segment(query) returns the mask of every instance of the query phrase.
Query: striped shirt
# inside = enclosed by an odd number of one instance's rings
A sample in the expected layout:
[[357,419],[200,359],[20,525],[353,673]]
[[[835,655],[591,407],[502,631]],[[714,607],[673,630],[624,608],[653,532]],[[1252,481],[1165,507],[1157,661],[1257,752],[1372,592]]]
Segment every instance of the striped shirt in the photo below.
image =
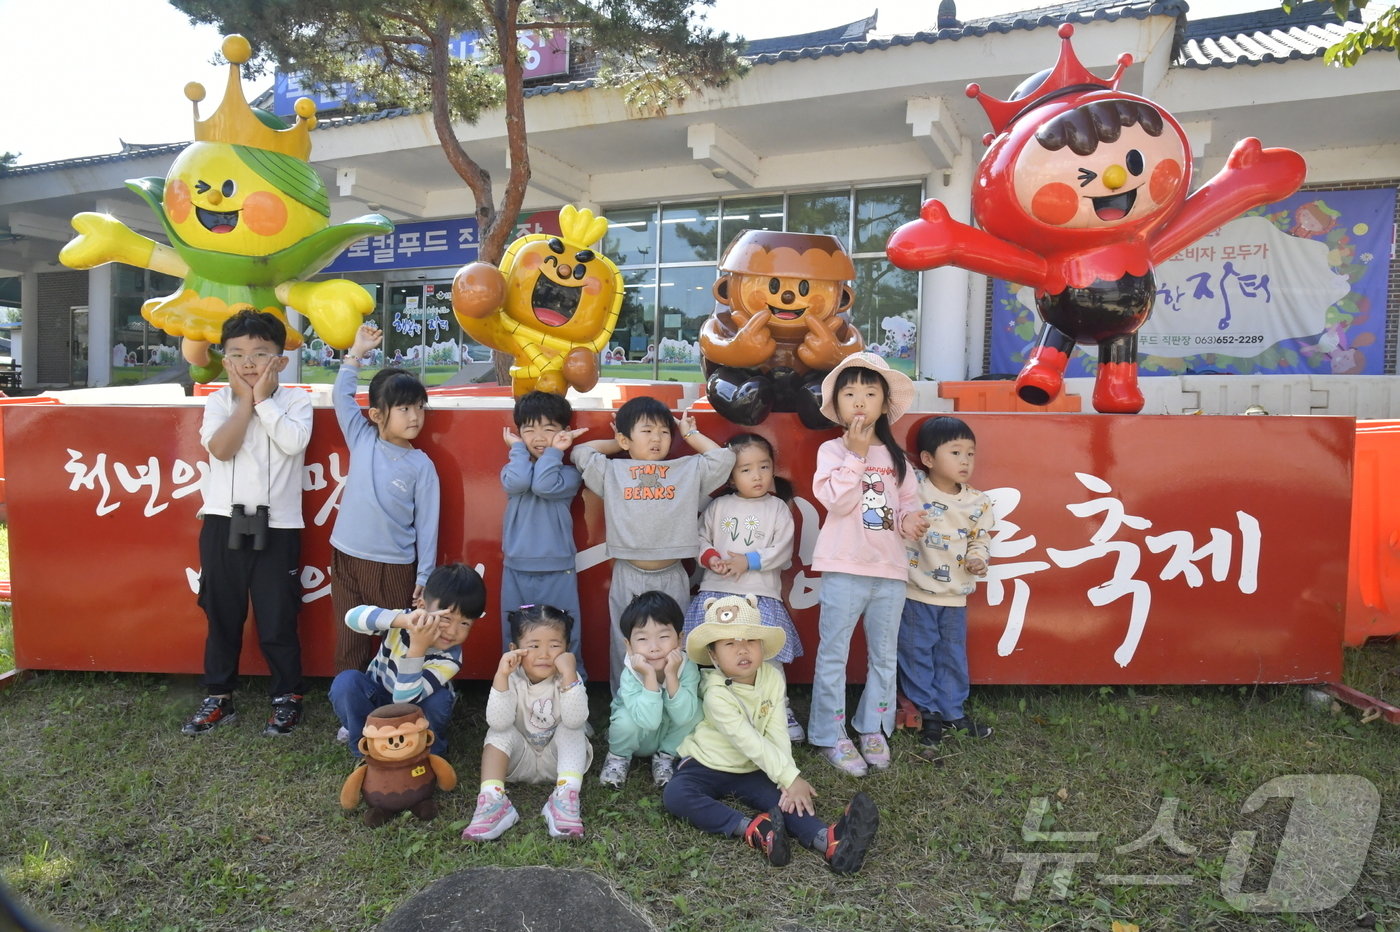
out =
[[429,648],[424,657],[407,657],[411,637],[407,629],[391,627],[393,622],[401,611],[364,605],[352,609],[346,613],[345,624],[354,631],[366,634],[384,634],[380,649],[367,668],[367,674],[391,693],[394,702],[419,702],[436,691],[446,688],[460,669],[462,652],[460,645],[444,650]]

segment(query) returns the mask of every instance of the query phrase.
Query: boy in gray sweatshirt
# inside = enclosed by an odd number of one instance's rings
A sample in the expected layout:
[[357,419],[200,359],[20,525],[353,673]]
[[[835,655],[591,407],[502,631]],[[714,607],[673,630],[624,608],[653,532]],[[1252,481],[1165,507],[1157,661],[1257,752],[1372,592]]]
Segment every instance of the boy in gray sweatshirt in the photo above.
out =
[[[603,500],[608,552],[614,563],[609,593],[611,686],[616,695],[628,647],[618,625],[624,610],[635,597],[648,590],[662,591],[683,605],[689,602],[690,580],[680,560],[697,556],[699,533],[698,514],[711,492],[729,480],[736,454],[700,433],[690,413],[680,418],[680,435],[699,455],[670,458],[675,419],[664,403],[643,395],[629,400],[618,411],[615,419],[616,439],[591,441],[574,447],[573,460],[581,470],[584,484]],[[627,456],[611,459],[608,455],[622,451]]]

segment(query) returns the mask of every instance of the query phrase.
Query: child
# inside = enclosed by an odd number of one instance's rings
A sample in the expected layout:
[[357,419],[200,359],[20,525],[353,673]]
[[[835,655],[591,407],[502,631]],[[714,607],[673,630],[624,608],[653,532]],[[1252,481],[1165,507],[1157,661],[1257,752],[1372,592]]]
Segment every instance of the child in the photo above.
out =
[[[379,651],[365,671],[347,670],[336,675],[330,687],[330,702],[348,735],[362,735],[365,720],[374,709],[394,702],[420,705],[435,737],[430,753],[445,756],[448,747],[447,730],[455,699],[451,681],[462,665],[462,648],[475,620],[485,611],[486,591],[482,579],[473,569],[459,563],[439,567],[428,577],[423,596],[424,607],[407,612],[365,605],[352,608],[343,619],[347,627],[364,634],[384,634]],[[351,752],[359,757],[358,741],[350,742]]]
[[305,391],[279,386],[278,375],[285,366],[286,326],[272,314],[245,309],[224,322],[220,337],[229,384],[208,397],[199,436],[210,456],[209,469],[202,486],[201,580],[198,600],[208,619],[203,680],[208,695],[181,731],[194,737],[237,718],[231,695],[237,684],[239,657],[250,598],[261,648],[271,674],[272,713],[262,733],[275,736],[288,735],[301,719],[303,688],[297,620],[302,595],[299,586],[302,473],[312,425],[311,400]]
[[[565,452],[586,429],[568,430],[573,408],[563,396],[544,392],[530,392],[516,399],[513,418],[519,435],[505,427],[503,434],[510,456],[499,477],[507,495],[502,535],[503,567],[500,588],[502,646],[511,642],[509,615],[512,608],[524,604],[546,604],[556,606],[574,618],[580,618],[576,571],[576,550],[570,506],[582,483],[578,470],[564,461]],[[568,650],[578,661],[580,677],[587,679],[581,652],[579,625],[573,627]]]
[[633,600],[623,612],[620,624],[621,633],[628,645],[628,658],[617,694],[612,701],[609,732],[609,750],[600,771],[600,783],[619,788],[625,783],[632,756],[651,756],[653,783],[663,788],[674,774],[674,758],[680,741],[690,734],[700,717],[697,666],[687,660],[681,648],[682,610],[673,598],[659,591],[646,591]]
[[[844,874],[858,872],[879,825],[878,811],[868,796],[857,792],[836,824],[828,825],[815,816],[813,801],[817,794],[794,763],[783,717],[784,681],[777,669],[767,662],[779,653],[786,635],[781,628],[762,624],[756,597],[727,596],[707,603],[705,622],[689,634],[685,651],[694,662],[715,665],[701,676],[704,717],[680,747],[682,759],[662,798],[668,811],[705,831],[743,838],[749,846],[760,850],[771,865],[782,866],[789,862],[788,833],[806,847],[822,853],[833,872]],[[752,818],[719,800],[732,795],[759,813]]]
[[[897,631],[903,603],[908,563],[901,537],[918,540],[927,525],[919,510],[915,479],[890,428],[914,401],[913,382],[873,353],[861,352],[844,358],[823,380],[821,413],[844,428],[844,435],[821,445],[812,490],[828,512],[814,548],[813,569],[822,572],[818,645],[808,726],[809,739],[833,766],[851,775],[864,776],[870,766],[881,771],[891,764],[886,734],[894,731]],[[867,672],[865,687],[853,721],[860,740],[859,751],[846,734],[846,669],[851,637],[861,615],[865,621]]]
[[[786,496],[775,495],[775,463],[771,443],[759,434],[743,433],[730,438],[727,445],[736,457],[729,483],[729,493],[712,501],[701,516],[700,563],[705,569],[699,588],[686,613],[684,632],[688,633],[703,621],[706,600],[727,594],[758,594],[763,624],[782,628],[786,635],[785,647],[773,661],[778,668],[804,653],[799,636],[781,598],[781,572],[791,564],[795,528]],[[802,741],[804,734],[789,705],[786,712],[788,734],[793,741]]]
[[[358,375],[365,356],[382,343],[384,333],[368,323],[360,327],[336,377],[332,394],[337,418],[349,451],[349,468],[331,538],[332,611],[339,620],[357,606],[417,606],[436,560],[440,494],[438,478],[430,457],[412,446],[424,427],[427,393],[423,385],[413,374],[392,367],[379,370],[369,384],[367,421],[354,396]],[[339,626],[334,659],[336,671],[361,671],[376,651],[373,635],[349,626]]]
[[[615,419],[616,439],[587,442],[574,446],[573,461],[579,466],[585,485],[603,500],[608,553],[614,562],[609,596],[610,624],[610,676],[613,695],[617,694],[626,651],[619,625],[624,608],[642,591],[663,591],[681,604],[689,604],[690,580],[680,561],[695,554],[699,512],[709,493],[726,481],[734,465],[734,454],[699,432],[691,413],[680,417],[681,435],[700,456],[669,459],[674,421],[668,408],[657,399],[644,396],[630,399],[618,411]],[[607,459],[609,454],[625,451],[627,458]]]
[[586,690],[577,672],[576,659],[566,651],[573,619],[558,609],[547,605],[526,605],[511,613],[512,648],[501,657],[488,698],[486,713],[488,728],[481,763],[481,787],[473,817],[461,837],[470,840],[495,840],[520,818],[504,790],[504,782],[555,783],[555,787],[542,811],[551,837],[577,838],[583,835],[579,796],[583,774],[592,763],[592,749],[583,730],[588,714]]
[[945,730],[986,739],[993,730],[965,716],[963,705],[970,691],[966,649],[966,597],[975,589],[975,578],[987,575],[989,529],[995,521],[989,497],[968,485],[974,463],[976,440],[971,428],[960,419],[945,416],[925,419],[918,431],[919,460],[928,471],[917,488],[930,529],[913,547],[898,640],[899,683],[903,693],[922,712],[922,745],[936,748]]

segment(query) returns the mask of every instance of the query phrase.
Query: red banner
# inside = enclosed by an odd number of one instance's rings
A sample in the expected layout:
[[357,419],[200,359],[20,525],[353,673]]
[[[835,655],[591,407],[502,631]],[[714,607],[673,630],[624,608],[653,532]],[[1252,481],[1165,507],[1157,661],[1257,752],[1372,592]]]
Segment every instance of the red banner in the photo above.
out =
[[[1339,679],[1347,574],[1354,424],[1348,418],[1212,417],[968,414],[980,449],[974,482],[997,503],[991,571],[970,600],[969,659],[977,683],[1213,683],[1300,682]],[[199,491],[206,456],[198,443],[200,407],[19,406],[5,410],[16,664],[22,668],[198,673],[201,669],[205,621],[195,602]],[[493,594],[500,569],[500,529],[505,500],[497,475],[506,455],[500,429],[511,422],[508,410],[433,409],[419,444],[433,459],[442,481],[441,559],[477,564]],[[301,633],[307,674],[330,676],[334,628],[329,596],[329,535],[348,461],[331,409],[318,408],[305,474]],[[776,444],[779,471],[795,485],[798,549],[784,591],[808,653],[791,668],[795,680],[809,680],[817,640],[818,586],[810,561],[821,512],[809,485],[817,447],[837,432],[804,430],[791,415],[774,415],[758,429]],[[601,502],[585,491],[575,505],[586,658],[591,670],[605,670],[608,579]],[[495,598],[466,644],[465,676],[485,678],[494,670],[500,644]],[[575,421],[595,439],[609,432],[610,411],[579,411]],[[712,413],[699,413],[700,427],[717,440],[740,430]],[[245,673],[265,672],[250,629],[242,658]],[[896,425],[896,436],[909,441],[925,415],[910,414]],[[852,679],[863,673],[863,645],[852,650]]]

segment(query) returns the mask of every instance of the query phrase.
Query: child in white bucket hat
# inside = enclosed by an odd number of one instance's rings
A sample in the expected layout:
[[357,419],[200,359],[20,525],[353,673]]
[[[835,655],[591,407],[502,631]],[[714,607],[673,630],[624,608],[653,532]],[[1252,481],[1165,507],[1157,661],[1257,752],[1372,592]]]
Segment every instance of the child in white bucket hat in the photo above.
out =
[[[894,733],[897,639],[908,571],[905,540],[920,540],[926,529],[914,473],[892,431],[892,424],[912,406],[915,393],[912,381],[873,353],[856,353],[843,360],[824,378],[822,412],[844,430],[843,435],[820,446],[812,488],[827,513],[818,535],[811,566],[821,572],[819,636],[807,738],[833,766],[856,777],[887,768],[892,760],[885,735]],[[863,696],[852,720],[860,745],[849,738],[846,727],[846,666],[855,624],[863,617],[867,651],[867,672]]]
[[[860,869],[878,827],[879,814],[871,798],[857,792],[840,818],[831,825],[814,816],[815,790],[801,775],[793,759],[784,710],[785,684],[781,673],[766,661],[777,655],[787,638],[783,629],[762,624],[757,597],[732,595],[706,602],[705,621],[689,633],[685,648],[690,659],[714,667],[703,672],[700,689],[705,716],[679,748],[680,762],[662,794],[667,811],[710,833],[743,838],[748,845],[760,851],[772,866],[783,866],[790,860],[789,834],[804,846],[821,853],[834,873],[853,873]],[[721,801],[731,795],[759,813],[751,816]]]

